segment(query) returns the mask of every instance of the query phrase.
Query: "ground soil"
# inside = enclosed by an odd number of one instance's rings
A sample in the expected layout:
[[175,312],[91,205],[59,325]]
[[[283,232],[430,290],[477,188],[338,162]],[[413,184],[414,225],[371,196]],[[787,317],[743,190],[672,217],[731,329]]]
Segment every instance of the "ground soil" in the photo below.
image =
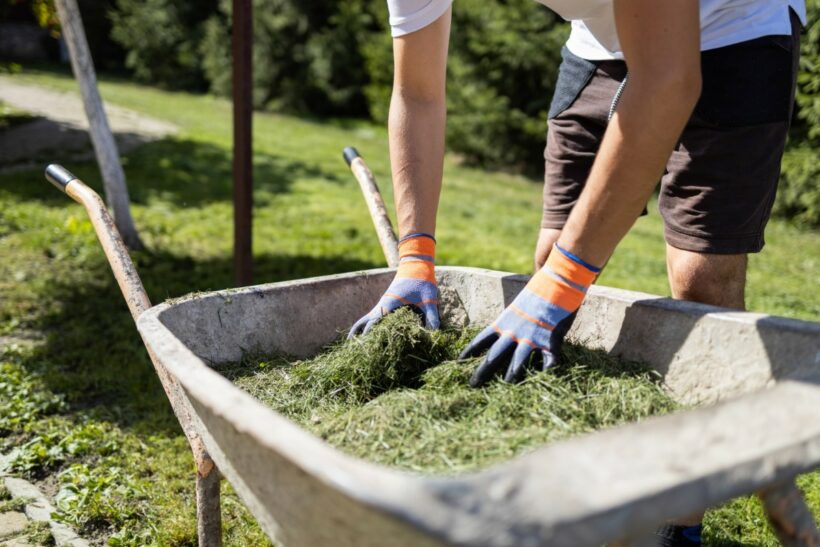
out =
[[[31,120],[0,131],[0,172],[24,170],[48,161],[84,160],[94,158],[88,131],[88,123],[82,101],[78,93],[62,92],[22,83],[9,76],[0,76],[0,101],[32,115]],[[124,153],[143,143],[176,133],[178,128],[172,124],[142,115],[131,110],[107,104],[105,108],[110,125],[118,145],[120,153]]]

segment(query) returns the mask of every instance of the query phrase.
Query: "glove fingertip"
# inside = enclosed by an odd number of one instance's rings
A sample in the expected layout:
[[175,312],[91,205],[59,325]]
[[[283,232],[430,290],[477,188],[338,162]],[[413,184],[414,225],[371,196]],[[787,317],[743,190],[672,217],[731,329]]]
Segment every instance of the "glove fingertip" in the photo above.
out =
[[427,327],[432,330],[439,330],[441,326],[440,319],[437,310],[426,312],[425,317],[425,323]]
[[347,339],[350,340],[360,334],[366,318],[362,318],[355,323],[350,329],[347,336]]
[[542,363],[541,370],[544,371],[558,364],[558,360],[557,356],[553,353],[549,351],[543,350],[542,353]]
[[469,383],[470,387],[475,388],[479,388],[483,386],[488,380],[488,376],[483,369],[486,363],[486,360],[476,369],[469,379]]
[[494,342],[498,335],[492,327],[488,327],[474,338],[462,352],[458,355],[458,360],[464,360],[478,355],[490,347]]
[[382,316],[381,316],[369,320],[365,325],[363,329],[362,334],[366,334],[370,332],[378,323],[381,320]]

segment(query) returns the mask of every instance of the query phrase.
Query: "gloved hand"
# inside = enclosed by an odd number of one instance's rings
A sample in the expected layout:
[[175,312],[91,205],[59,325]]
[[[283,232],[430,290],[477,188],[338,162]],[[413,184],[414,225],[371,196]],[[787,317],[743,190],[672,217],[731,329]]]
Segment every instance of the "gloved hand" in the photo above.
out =
[[370,331],[382,317],[404,306],[408,306],[423,316],[426,327],[437,330],[440,326],[438,307],[439,295],[435,277],[434,262],[436,241],[433,236],[422,233],[414,233],[406,236],[399,242],[399,253],[400,261],[395,278],[375,307],[366,315],[357,321],[350,330],[348,338]]
[[485,383],[497,372],[505,369],[504,380],[513,383],[521,381],[525,376],[527,364],[534,351],[542,371],[552,366],[558,361],[562,343],[586,294],[587,289],[594,281],[600,270],[561,248],[556,242],[543,268],[536,273],[522,291],[502,313],[497,320],[479,334],[460,355],[460,359],[477,356],[489,348],[487,355],[474,372],[470,380],[471,387],[479,387]]

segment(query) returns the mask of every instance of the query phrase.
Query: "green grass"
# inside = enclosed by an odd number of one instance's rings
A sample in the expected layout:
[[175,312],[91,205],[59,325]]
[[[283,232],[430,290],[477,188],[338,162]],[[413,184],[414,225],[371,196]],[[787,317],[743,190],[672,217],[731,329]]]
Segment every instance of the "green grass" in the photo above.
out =
[[[83,210],[45,182],[40,170],[0,175],[0,447],[25,446],[16,464],[19,473],[36,478],[57,472],[61,517],[86,533],[119,545],[195,545],[193,466],[190,455]],[[231,109],[228,102],[211,97],[167,92],[103,77],[100,90],[108,101],[179,125],[178,136],[147,144],[124,157],[135,218],[149,251],[133,255],[148,293],[154,303],[192,291],[232,286]],[[340,157],[343,146],[357,145],[378,179],[392,209],[385,129],[360,122],[303,120],[270,114],[254,115],[254,241],[255,283],[378,267],[384,262],[359,190]],[[439,262],[528,273],[540,215],[540,185],[520,177],[462,168],[448,156],[438,232]],[[752,257],[748,292],[750,309],[816,321],[820,316],[820,295],[812,289],[818,269],[820,235],[774,221],[770,224],[765,252]],[[641,219],[616,253],[600,282],[667,296],[661,221],[652,203],[649,217]],[[226,484],[223,506],[226,545],[265,545],[261,532]],[[65,72],[22,72],[13,78],[42,86],[75,90],[75,84]],[[65,165],[98,190],[102,187],[95,165],[87,163]],[[815,507],[819,507],[817,472],[802,481]]]
[[570,346],[564,352],[566,363],[543,374],[531,374],[518,386],[494,380],[484,389],[469,388],[468,379],[478,360],[456,361],[456,357],[478,331],[474,329],[447,329],[435,333],[423,329],[415,313],[405,309],[388,316],[367,335],[339,343],[310,360],[295,362],[282,357],[264,358],[248,356],[240,363],[220,366],[220,371],[259,400],[353,456],[417,472],[451,474],[486,467],[546,443],[672,411],[678,407],[662,389],[659,376],[633,363],[621,362],[601,352]]

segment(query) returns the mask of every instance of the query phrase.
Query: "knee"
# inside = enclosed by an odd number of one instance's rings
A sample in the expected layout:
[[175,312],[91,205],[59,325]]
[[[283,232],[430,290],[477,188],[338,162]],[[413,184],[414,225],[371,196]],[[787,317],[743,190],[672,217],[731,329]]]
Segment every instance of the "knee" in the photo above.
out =
[[744,309],[747,255],[718,255],[689,252],[675,249],[667,253],[667,259],[670,284],[674,298],[725,307]]

